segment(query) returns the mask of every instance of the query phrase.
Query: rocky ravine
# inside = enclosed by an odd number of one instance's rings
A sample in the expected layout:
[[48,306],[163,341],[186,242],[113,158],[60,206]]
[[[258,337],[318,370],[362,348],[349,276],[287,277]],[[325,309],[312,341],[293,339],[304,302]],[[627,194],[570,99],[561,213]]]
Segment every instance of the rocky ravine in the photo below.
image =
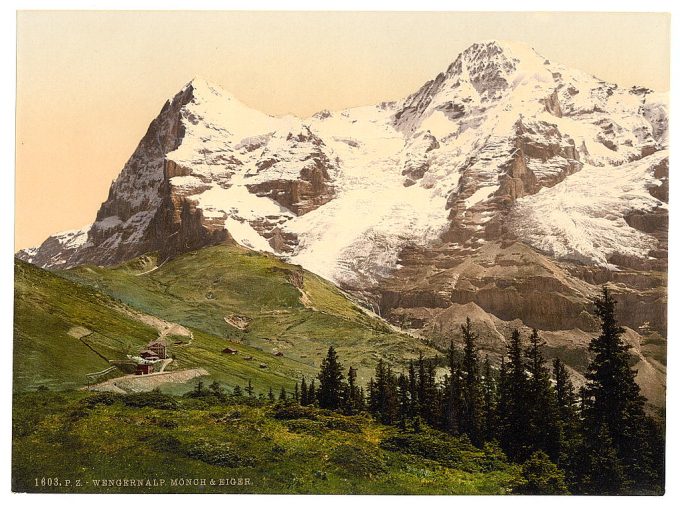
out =
[[404,100],[336,112],[322,111],[307,119],[271,117],[249,108],[213,84],[196,78],[166,103],[111,188],[92,226],[51,236],[40,247],[20,252],[18,257],[44,267],[70,267],[84,263],[113,264],[153,250],[165,257],[231,239],[252,249],[273,252],[338,283],[394,323],[419,330],[443,342],[456,334],[457,324],[468,314],[484,325],[484,349],[495,357],[503,350],[503,335],[512,327],[537,327],[544,332],[550,352],[560,353],[575,371],[582,371],[587,361],[584,348],[596,328],[589,303],[601,284],[609,283],[620,302],[620,315],[635,352],[645,393],[657,405],[664,400],[665,368],[668,177],[667,107],[664,96],[640,87],[626,89],[553,62],[523,44],[492,41],[471,45],[443,72]]

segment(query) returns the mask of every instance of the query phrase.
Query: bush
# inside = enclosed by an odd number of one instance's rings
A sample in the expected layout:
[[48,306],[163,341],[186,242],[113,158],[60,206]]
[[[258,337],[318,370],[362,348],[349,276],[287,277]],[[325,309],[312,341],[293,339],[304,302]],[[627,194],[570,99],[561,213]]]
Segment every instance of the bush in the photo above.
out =
[[125,406],[138,408],[149,407],[165,410],[175,410],[179,408],[178,402],[172,397],[159,392],[154,391],[150,392],[125,395],[122,399]]
[[563,472],[553,463],[545,453],[541,451],[537,451],[524,463],[521,470],[523,479],[513,492],[518,494],[539,495],[549,495],[568,494]]
[[295,403],[287,403],[285,404],[277,404],[274,409],[274,418],[281,420],[305,419],[312,420],[318,420],[319,416],[317,410],[312,407],[302,406]]
[[333,463],[352,475],[362,477],[371,477],[386,471],[386,466],[379,449],[369,446],[345,443],[338,446],[332,451],[329,460]]
[[186,448],[186,456],[205,462],[212,465],[223,467],[248,467],[254,464],[253,458],[240,455],[232,446],[226,443],[216,442],[211,442],[204,440],[199,440]]
[[323,432],[323,426],[320,422],[302,418],[304,419],[291,419],[286,422],[286,426],[289,431],[293,433],[302,434],[307,434],[317,436],[321,435]]
[[324,425],[326,429],[333,430],[337,430],[352,433],[361,433],[362,431],[361,427],[356,421],[351,418],[346,417],[342,416],[332,416],[324,419]]
[[107,393],[103,392],[101,393],[97,393],[90,396],[86,397],[83,401],[84,406],[91,409],[100,404],[106,406],[110,406],[118,402],[121,400],[119,396],[113,393]]
[[388,437],[381,442],[381,447],[387,450],[405,453],[436,461],[446,466],[470,472],[490,471],[495,469],[494,462],[484,462],[486,461],[497,460],[493,457],[488,460],[484,452],[475,448],[464,440],[440,432],[430,431],[424,431],[420,433],[402,433]]

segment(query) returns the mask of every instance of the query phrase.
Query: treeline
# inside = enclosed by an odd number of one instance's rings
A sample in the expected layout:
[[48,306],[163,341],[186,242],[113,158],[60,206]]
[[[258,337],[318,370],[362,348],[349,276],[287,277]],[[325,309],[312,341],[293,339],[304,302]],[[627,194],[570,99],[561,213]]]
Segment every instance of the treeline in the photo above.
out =
[[[621,338],[623,331],[615,319],[615,302],[606,286],[594,303],[602,333],[589,344],[592,360],[585,375],[587,381],[577,393],[565,366],[558,357],[549,366],[542,353],[544,342],[536,330],[525,340],[516,329],[512,334],[499,368],[492,367],[488,357],[481,361],[476,344],[478,337],[469,318],[461,327],[463,349],[460,353],[451,342],[445,360],[420,358],[410,363],[406,372],[396,372],[381,359],[366,389],[356,383],[356,369],[349,367],[346,373],[332,345],[322,362],[317,382],[302,379],[291,396],[281,389],[279,400],[294,399],[302,405],[313,405],[351,415],[366,411],[382,423],[417,432],[425,425],[458,436],[465,435],[476,447],[491,442],[498,443],[510,460],[530,466],[537,474],[558,472],[557,485],[551,492],[563,492],[562,481],[572,494],[660,494],[664,485],[664,431],[661,423],[644,413],[644,399],[636,382],[628,346]],[[546,486],[540,485],[524,489],[528,492],[545,492]],[[443,365],[446,374],[438,378],[437,369]],[[268,398],[275,400],[271,389]]]

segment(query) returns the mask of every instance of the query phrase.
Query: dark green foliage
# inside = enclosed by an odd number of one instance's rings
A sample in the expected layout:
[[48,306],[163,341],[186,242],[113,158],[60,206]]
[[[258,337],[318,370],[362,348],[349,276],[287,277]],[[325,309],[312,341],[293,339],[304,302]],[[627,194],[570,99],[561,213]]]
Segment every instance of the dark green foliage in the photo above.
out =
[[491,441],[497,436],[497,388],[496,381],[492,373],[490,361],[487,354],[485,360],[483,370],[483,381],[482,386],[484,427],[483,432],[485,441]]
[[347,382],[344,388],[343,398],[342,396],[343,403],[342,408],[344,413],[348,415],[353,415],[363,410],[365,406],[361,392],[361,388],[356,384],[357,372],[351,365],[348,371]]
[[177,409],[179,405],[176,399],[171,396],[155,391],[125,395],[121,398],[125,406],[141,408],[142,407],[150,407],[158,409],[171,410]]
[[399,399],[397,391],[397,380],[390,367],[385,364],[383,360],[379,360],[376,366],[375,378],[369,386],[369,410],[374,415],[384,424],[396,424],[399,418]]
[[560,495],[569,493],[565,481],[564,474],[550,459],[547,454],[542,451],[536,451],[531,456],[522,466],[522,477],[525,479],[515,488],[514,492],[518,494],[541,495]]
[[483,411],[484,405],[481,383],[479,362],[475,343],[478,337],[472,330],[471,320],[467,318],[465,324],[461,326],[464,344],[463,359],[461,365],[461,374],[463,386],[460,419],[460,432],[466,434],[474,445],[481,446],[484,441]]
[[241,455],[233,445],[221,442],[204,440],[199,440],[187,446],[183,446],[184,451],[188,457],[196,459],[215,466],[235,468],[252,466],[255,462],[254,458]]
[[535,328],[529,338],[529,346],[526,352],[528,377],[527,386],[528,410],[528,422],[529,450],[534,451],[541,451],[546,452],[553,462],[559,462],[560,442],[559,419],[555,392],[550,380],[550,374],[546,366],[541,350],[545,343],[540,337]]
[[328,409],[339,409],[342,403],[343,383],[344,378],[342,366],[338,360],[337,354],[333,346],[330,346],[326,357],[322,360],[321,367],[318,377],[319,381],[318,399],[320,407]]
[[345,443],[337,446],[331,453],[329,459],[331,462],[339,466],[346,472],[353,476],[364,477],[371,477],[386,472],[386,466],[379,448],[362,445],[349,444]]
[[446,466],[470,472],[491,471],[502,465],[506,465],[505,457],[500,450],[491,445],[483,451],[478,450],[466,440],[464,436],[458,438],[448,434],[429,429],[425,429],[415,433],[400,433],[385,438],[381,443],[381,447],[387,450],[406,453],[438,462]]
[[[582,474],[584,487],[590,486],[590,491],[622,491],[637,493],[659,492],[660,479],[659,460],[651,457],[653,439],[644,410],[644,399],[635,380],[636,371],[631,368],[630,346],[620,338],[624,330],[618,324],[615,315],[616,302],[608,288],[604,287],[601,294],[595,301],[595,312],[600,320],[602,334],[591,340],[589,349],[593,357],[586,374],[587,381],[583,395],[583,427],[586,460]],[[611,474],[606,480],[602,479],[602,470]],[[609,469],[600,465],[604,461]],[[611,443],[611,452],[607,449]]]
[[513,330],[508,351],[508,362],[502,366],[500,385],[499,428],[499,434],[500,444],[512,460],[521,461],[527,459],[531,452],[527,432],[529,425],[529,414],[528,383],[521,336],[518,330]]

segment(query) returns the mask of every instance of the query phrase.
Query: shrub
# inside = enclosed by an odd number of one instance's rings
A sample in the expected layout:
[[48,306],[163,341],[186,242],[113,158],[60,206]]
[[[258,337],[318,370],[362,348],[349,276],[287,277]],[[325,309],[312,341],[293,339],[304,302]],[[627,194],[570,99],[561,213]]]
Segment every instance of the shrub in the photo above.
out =
[[312,407],[301,406],[301,405],[294,403],[288,403],[284,404],[277,404],[274,409],[274,418],[281,420],[305,419],[312,420],[318,420],[319,416],[317,410]]
[[371,477],[386,471],[386,467],[380,451],[374,447],[363,445],[345,443],[338,446],[333,450],[329,458],[330,461],[352,475],[362,477],[366,476]]
[[251,466],[255,463],[253,458],[240,455],[232,446],[226,443],[218,442],[211,442],[204,440],[200,440],[186,447],[186,456],[214,465],[224,467],[246,467]]
[[115,404],[121,400],[119,396],[115,394],[111,393],[101,392],[103,393],[97,393],[87,397],[83,401],[83,405],[86,407],[91,409],[100,404],[105,406],[109,406]]
[[486,457],[485,453],[475,448],[465,441],[443,433],[431,431],[424,431],[420,433],[403,433],[385,438],[381,443],[381,447],[387,450],[405,453],[436,461],[446,466],[470,472],[489,471],[495,469],[493,466],[494,462],[485,463]]
[[324,419],[324,424],[325,428],[332,430],[337,430],[352,433],[361,433],[362,431],[360,425],[350,418],[342,416],[332,416]]
[[151,392],[147,392],[127,395],[123,396],[123,402],[126,406],[140,408],[149,407],[166,410],[176,410],[179,406],[177,401],[171,396],[158,392],[153,391]]
[[514,492],[518,494],[541,495],[547,495],[568,494],[563,472],[555,465],[543,451],[537,451],[524,463],[521,470],[523,479],[515,489]]

